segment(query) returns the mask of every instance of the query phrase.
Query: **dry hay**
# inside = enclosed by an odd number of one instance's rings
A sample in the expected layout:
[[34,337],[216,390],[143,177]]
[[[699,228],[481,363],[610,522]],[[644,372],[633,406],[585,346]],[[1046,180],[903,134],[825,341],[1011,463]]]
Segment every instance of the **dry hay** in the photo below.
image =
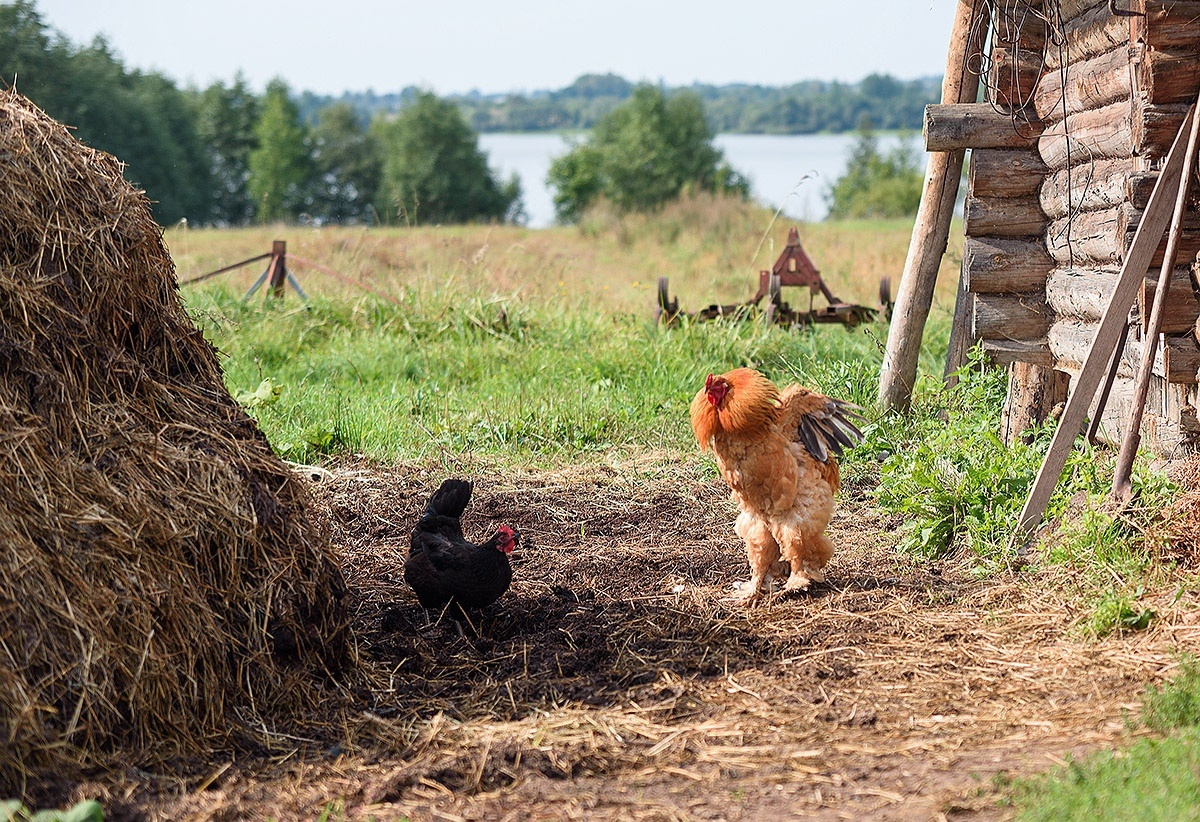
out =
[[346,655],[344,583],[329,544],[327,527],[311,515],[308,489],[272,453],[264,436],[223,387],[217,355],[184,313],[175,284],[174,269],[144,195],[123,180],[120,162],[77,142],[66,130],[12,90],[0,93],[0,349],[0,575],[0,794],[21,789],[22,774],[121,746],[146,758],[162,758],[224,739],[297,697],[279,682],[315,668],[336,669]]
[[1163,515],[1168,557],[1187,567],[1196,567],[1200,562],[1200,454],[1193,454],[1170,465],[1167,476],[1179,486],[1180,491]]

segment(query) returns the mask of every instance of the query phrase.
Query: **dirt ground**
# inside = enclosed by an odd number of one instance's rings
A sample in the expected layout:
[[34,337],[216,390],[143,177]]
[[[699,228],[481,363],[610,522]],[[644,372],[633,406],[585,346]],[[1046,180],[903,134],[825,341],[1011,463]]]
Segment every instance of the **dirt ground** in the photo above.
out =
[[731,601],[732,584],[747,576],[746,557],[731,528],[735,512],[718,480],[633,466],[479,477],[464,528],[477,537],[503,520],[523,533],[510,593],[467,623],[423,611],[403,582],[402,567],[412,522],[445,472],[348,463],[312,473],[317,499],[330,511],[335,543],[344,549],[361,678],[339,688],[343,727],[302,735],[264,730],[264,750],[193,763],[174,776],[132,770],[73,787],[72,794],[101,795],[111,819],[285,819],[544,820],[1001,819],[1009,814],[996,793],[1006,778],[1043,771],[1071,756],[1130,743],[1144,686],[1171,673],[1177,647],[1195,647],[1200,637],[1196,590],[1173,590],[1144,597],[1160,617],[1149,631],[1096,641],[1080,636],[1067,573],[1036,571],[976,580],[961,561],[917,564],[895,554],[895,521],[883,521],[862,489],[845,488],[830,533],[838,547],[825,584],[749,608]]

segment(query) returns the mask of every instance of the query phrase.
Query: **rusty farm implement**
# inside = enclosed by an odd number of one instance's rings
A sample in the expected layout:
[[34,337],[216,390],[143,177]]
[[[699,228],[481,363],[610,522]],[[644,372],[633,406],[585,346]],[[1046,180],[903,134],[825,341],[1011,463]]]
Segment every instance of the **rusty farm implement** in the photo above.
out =
[[[670,324],[685,316],[693,321],[705,321],[720,318],[747,319],[761,314],[767,323],[776,323],[787,326],[815,323],[841,323],[848,328],[874,320],[878,312],[877,308],[843,302],[832,293],[821,277],[818,270],[801,245],[797,229],[793,226],[789,231],[786,245],[771,269],[760,271],[758,291],[748,302],[733,304],[713,304],[694,313],[680,310],[678,298],[670,298],[667,276],[658,278],[658,300],[654,315],[657,321]],[[782,299],[782,288],[792,286],[809,288],[808,309],[794,308]],[[886,316],[891,306],[889,281],[883,277],[880,284],[880,305]],[[814,298],[819,291],[828,304],[824,306],[814,306]]]

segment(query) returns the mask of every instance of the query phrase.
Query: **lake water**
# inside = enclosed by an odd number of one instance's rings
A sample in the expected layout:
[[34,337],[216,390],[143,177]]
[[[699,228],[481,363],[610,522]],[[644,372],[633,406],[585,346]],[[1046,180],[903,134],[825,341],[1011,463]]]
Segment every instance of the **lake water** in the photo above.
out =
[[[724,153],[731,166],[749,179],[754,199],[774,209],[781,207],[786,216],[806,221],[821,221],[827,213],[825,195],[831,185],[844,172],[849,151],[857,138],[856,134],[822,135],[765,135],[721,134],[713,141]],[[479,136],[480,148],[489,155],[489,163],[505,180],[514,172],[519,176],[529,225],[536,228],[551,226],[554,221],[552,194],[545,184],[551,162],[569,148],[566,139],[558,134],[522,133],[486,133]],[[902,139],[894,135],[879,135],[878,150],[886,153]],[[906,137],[920,153],[919,137]]]

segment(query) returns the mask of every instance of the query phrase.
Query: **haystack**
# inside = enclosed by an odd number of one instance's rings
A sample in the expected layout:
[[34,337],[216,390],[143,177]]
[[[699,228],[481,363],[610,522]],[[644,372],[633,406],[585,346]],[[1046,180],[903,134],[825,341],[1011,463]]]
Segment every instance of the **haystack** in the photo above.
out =
[[284,707],[290,698],[278,682],[338,668],[346,653],[345,585],[322,524],[305,489],[224,387],[216,353],[189,320],[178,296],[173,267],[144,195],[125,181],[117,159],[86,147],[18,93],[0,90],[0,499],[0,798],[18,788],[22,774],[118,747],[156,757],[197,750]]

